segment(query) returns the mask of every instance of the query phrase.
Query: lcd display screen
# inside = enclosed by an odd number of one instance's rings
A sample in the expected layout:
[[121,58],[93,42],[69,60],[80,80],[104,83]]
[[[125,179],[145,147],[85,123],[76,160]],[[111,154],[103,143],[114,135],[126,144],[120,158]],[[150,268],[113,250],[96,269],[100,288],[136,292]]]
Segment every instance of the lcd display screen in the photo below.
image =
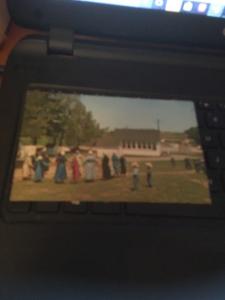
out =
[[[146,9],[153,9],[174,12],[189,13],[209,16],[214,17],[218,17],[225,18],[225,0],[195,0],[191,1],[187,0],[79,0],[79,1],[99,3],[103,4],[116,5]],[[78,0],[73,0],[76,1]]]
[[203,152],[200,142],[194,103],[190,101],[164,100],[79,93],[74,91],[46,90],[34,88],[27,91],[18,139],[18,146],[12,178],[11,201],[64,201],[73,203],[88,202],[129,202],[146,203],[211,204],[208,181]]

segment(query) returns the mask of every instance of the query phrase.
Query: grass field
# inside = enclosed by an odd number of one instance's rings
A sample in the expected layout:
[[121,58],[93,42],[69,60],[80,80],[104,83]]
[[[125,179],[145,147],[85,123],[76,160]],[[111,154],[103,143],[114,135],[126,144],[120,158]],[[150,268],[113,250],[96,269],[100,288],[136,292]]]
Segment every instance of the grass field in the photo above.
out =
[[13,189],[11,195],[11,201],[26,201],[30,200],[37,201],[88,201],[119,202],[123,201],[136,202],[165,203],[178,203],[207,204],[211,203],[210,197],[208,191],[208,184],[206,176],[202,173],[198,174],[193,170],[189,171],[185,170],[183,162],[178,162],[175,168],[172,167],[169,161],[155,161],[153,171],[153,188],[148,188],[146,182],[145,167],[143,162],[140,166],[140,185],[138,191],[132,191],[132,178],[129,167],[129,171],[126,177],[114,178],[106,181],[99,179],[92,183],[88,183],[81,181],[75,184],[68,181],[63,184],[56,184],[51,180],[47,179],[41,183],[35,183],[31,181],[14,180]]

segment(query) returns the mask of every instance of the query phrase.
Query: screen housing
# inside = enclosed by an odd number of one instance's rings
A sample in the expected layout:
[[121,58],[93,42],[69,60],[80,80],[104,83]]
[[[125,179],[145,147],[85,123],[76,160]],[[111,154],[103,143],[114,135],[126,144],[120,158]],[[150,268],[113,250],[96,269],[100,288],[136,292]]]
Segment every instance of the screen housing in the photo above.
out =
[[37,39],[27,39],[20,43],[11,55],[6,70],[0,97],[8,101],[1,101],[0,106],[1,115],[0,122],[1,142],[0,161],[3,171],[0,175],[0,186],[5,188],[1,190],[1,206],[3,215],[7,221],[48,221],[53,220],[58,221],[79,220],[121,222],[135,222],[139,220],[146,222],[149,216],[201,218],[225,218],[225,205],[215,200],[213,205],[204,206],[200,205],[128,204],[122,202],[118,205],[123,213],[118,214],[114,206],[108,213],[107,204],[95,203],[87,203],[87,207],[74,214],[66,212],[63,203],[9,203],[10,186],[17,146],[16,142],[19,132],[19,127],[25,94],[30,85],[35,84],[36,87],[75,90],[92,93],[99,93],[107,95],[134,96],[184,100],[191,99],[195,101],[207,99],[209,101],[224,101],[224,57],[220,52],[210,56],[207,52],[197,53],[191,53],[187,50],[179,51],[169,49],[149,48],[147,52],[138,43],[132,46],[136,49],[131,51],[125,43],[120,46],[107,43],[101,43],[90,41],[77,41],[73,56],[47,55],[47,40]]
[[225,23],[225,19],[216,18],[189,14],[175,13],[153,10],[111,5],[69,0],[41,0],[37,1],[33,0],[8,0],[9,10],[12,18],[17,24],[34,29],[38,29],[48,31],[52,28],[65,28],[71,30],[80,35],[141,41],[156,43],[188,45],[192,47],[225,48],[225,37],[224,33]]

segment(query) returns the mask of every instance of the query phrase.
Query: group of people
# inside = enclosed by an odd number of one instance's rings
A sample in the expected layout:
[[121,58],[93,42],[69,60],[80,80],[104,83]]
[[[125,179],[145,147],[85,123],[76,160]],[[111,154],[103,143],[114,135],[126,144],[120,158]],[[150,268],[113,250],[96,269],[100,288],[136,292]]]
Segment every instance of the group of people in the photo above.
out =
[[46,152],[44,151],[39,150],[38,152],[37,150],[35,155],[32,155],[26,154],[23,161],[22,170],[22,174],[23,180],[28,180],[32,179],[32,177],[35,182],[41,182],[43,179],[46,172],[48,171],[50,163],[50,160]]
[[[91,150],[85,155],[81,154],[79,150],[76,151],[67,155],[62,151],[58,153],[54,159],[50,159],[46,150],[40,149],[32,156],[26,155],[24,159],[22,168],[24,180],[33,180],[35,182],[42,182],[49,170],[53,171],[51,175],[55,183],[63,183],[68,179],[75,183],[81,180],[85,180],[87,182],[92,182],[99,178],[105,180],[109,180],[116,177],[126,176],[127,172],[127,162],[126,158],[115,153],[110,157],[105,153],[101,159],[98,159],[94,152]],[[134,162],[131,164],[132,170],[132,190],[135,191],[139,189],[140,183],[140,166],[138,162]],[[184,166],[186,170],[191,170],[194,168],[198,173],[204,170],[204,164],[199,160],[194,160],[193,163],[190,159],[186,158],[184,160]],[[152,182],[153,173],[152,172],[153,166],[149,161],[146,165],[146,183],[149,188],[153,187]],[[176,168],[176,160],[171,157],[171,165]]]
[[[84,180],[87,182],[94,182],[99,176],[104,180],[109,180],[116,177],[126,176],[128,167],[126,158],[122,155],[121,157],[115,153],[110,157],[106,154],[99,160],[91,149],[85,156],[77,150],[75,153],[71,153],[68,155],[63,151],[58,153],[54,159],[50,159],[46,150],[39,149],[34,156],[25,155],[22,166],[23,180],[32,180],[37,183],[44,181],[47,171],[55,183],[63,183],[68,179],[75,183]],[[131,166],[132,168],[132,190],[135,191],[139,189],[140,181],[140,167],[138,162],[133,162]],[[148,187],[152,187],[152,163],[146,163],[146,182]]]
[[[197,173],[206,172],[205,164],[203,160],[197,159],[192,160],[186,157],[184,160],[184,166],[186,170],[193,170],[193,168],[196,172]],[[174,157],[171,158],[171,163],[172,167],[176,167],[176,161]]]
[[62,151],[57,154],[53,162],[49,157],[46,150],[40,149],[37,150],[35,155],[31,156],[27,155],[24,157],[22,169],[23,173],[23,180],[29,180],[33,179],[35,183],[36,182],[42,182],[46,174],[49,170],[52,165],[54,165],[54,173],[53,175],[55,183],[62,183],[71,176],[71,181],[76,182],[82,179],[88,182],[96,181],[98,170],[101,169],[101,176],[103,180],[108,180],[114,177],[123,176],[127,175],[127,162],[125,156],[118,156],[115,152],[110,159],[105,153],[102,158],[100,162],[99,160],[91,149],[86,156],[82,155],[78,150],[74,153],[70,153],[69,155]]
[[102,160],[102,169],[103,179],[110,179],[113,177],[117,177],[123,175],[124,177],[127,173],[127,162],[125,157],[123,156],[119,156],[115,153],[114,152],[111,158],[111,162],[108,155],[104,154]]

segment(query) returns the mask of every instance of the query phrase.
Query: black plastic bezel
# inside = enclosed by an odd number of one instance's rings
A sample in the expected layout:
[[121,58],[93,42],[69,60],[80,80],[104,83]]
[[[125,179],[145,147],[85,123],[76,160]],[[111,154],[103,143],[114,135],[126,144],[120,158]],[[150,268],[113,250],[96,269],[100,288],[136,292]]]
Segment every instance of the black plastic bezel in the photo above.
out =
[[154,10],[142,9],[112,5],[108,5],[68,0],[19,0],[8,0],[10,15],[17,24],[34,29],[38,29],[47,31],[51,28],[66,28],[72,30],[77,34],[111,38],[117,38],[131,40],[140,40],[155,43],[174,44],[214,48],[225,48],[225,38],[224,34],[225,20],[220,18],[209,17],[198,15],[172,13]]
[[0,159],[1,171],[0,176],[1,198],[1,207],[4,218],[9,221],[65,221],[100,222],[98,221],[123,223],[140,220],[145,222],[149,216],[167,217],[210,218],[225,218],[224,193],[213,197],[213,205],[199,205],[129,204],[123,203],[122,198],[119,207],[120,214],[115,210],[107,211],[102,203],[87,203],[85,208],[72,213],[65,212],[65,203],[9,203],[8,198],[13,167],[17,146],[17,140],[25,93],[32,84],[44,88],[48,86],[58,88],[75,89],[91,92],[98,92],[106,94],[125,95],[164,99],[193,100],[224,101],[225,93],[224,86],[225,64],[225,58],[222,52],[212,53],[204,52],[190,53],[188,49],[166,49],[150,47],[147,49],[138,44],[134,44],[132,49],[124,43],[120,45],[111,43],[87,41],[76,41],[73,56],[55,55],[48,55],[47,40],[40,38],[22,40],[13,52],[8,62],[4,76],[1,92],[0,113],[0,128],[1,136]]

